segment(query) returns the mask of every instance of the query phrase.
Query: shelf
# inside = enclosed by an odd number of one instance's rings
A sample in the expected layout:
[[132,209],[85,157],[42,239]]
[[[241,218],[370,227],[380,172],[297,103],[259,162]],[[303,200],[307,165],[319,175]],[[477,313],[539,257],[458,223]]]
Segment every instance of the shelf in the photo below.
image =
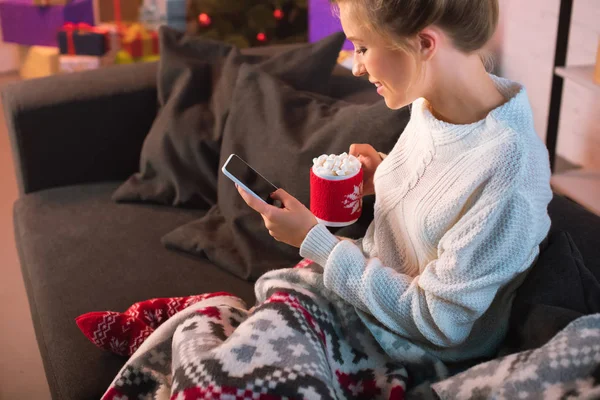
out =
[[600,170],[585,169],[572,170],[559,174],[552,175],[551,184],[554,190],[578,203],[592,212],[600,216]]
[[592,65],[588,65],[584,66],[555,67],[555,73],[560,76],[567,80],[570,80],[588,88],[597,91],[600,95],[600,84],[594,82],[594,71],[595,67]]

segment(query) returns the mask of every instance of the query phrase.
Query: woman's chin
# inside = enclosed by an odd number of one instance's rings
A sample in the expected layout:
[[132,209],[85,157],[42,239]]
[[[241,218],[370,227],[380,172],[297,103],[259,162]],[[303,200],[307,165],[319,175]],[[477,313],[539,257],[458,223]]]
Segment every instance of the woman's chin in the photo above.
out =
[[387,107],[393,110],[397,110],[400,109],[405,106],[404,102],[399,101],[395,99],[392,99],[387,96],[384,96],[384,100],[385,102]]

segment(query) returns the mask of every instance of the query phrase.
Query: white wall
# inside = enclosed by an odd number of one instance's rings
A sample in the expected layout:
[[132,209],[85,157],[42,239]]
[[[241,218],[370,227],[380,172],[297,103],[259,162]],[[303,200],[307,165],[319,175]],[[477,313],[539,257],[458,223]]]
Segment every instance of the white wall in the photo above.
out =
[[4,72],[14,71],[18,69],[18,55],[17,46],[12,44],[7,44],[2,42],[1,33],[0,29],[0,73],[6,73]]
[[[566,82],[565,86],[559,131],[558,152],[566,158],[581,165],[600,169],[600,91],[593,91],[571,82]],[[574,0],[573,19],[568,52],[567,65],[595,64],[598,45],[600,38],[600,0]]]
[[[500,0],[503,25],[499,40],[501,44],[500,70],[502,75],[524,84],[528,92],[534,114],[536,130],[541,138],[545,140],[549,105],[560,0]],[[585,167],[600,168],[600,92],[594,92],[567,80],[564,86],[557,152],[561,156],[574,163]],[[567,65],[594,64],[600,36],[600,0],[574,0],[574,4],[567,59]]]

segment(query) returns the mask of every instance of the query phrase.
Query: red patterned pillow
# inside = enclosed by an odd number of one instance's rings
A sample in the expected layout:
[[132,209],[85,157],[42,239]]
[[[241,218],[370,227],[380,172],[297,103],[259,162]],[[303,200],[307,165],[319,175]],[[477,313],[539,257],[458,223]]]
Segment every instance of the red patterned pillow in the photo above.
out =
[[86,313],[76,318],[76,322],[79,328],[88,339],[97,346],[101,348],[123,356],[131,356],[154,330],[176,313],[198,302],[209,298],[221,296],[235,296],[226,292],[211,293],[184,297],[162,298],[157,298],[135,303],[123,313],[110,311]]

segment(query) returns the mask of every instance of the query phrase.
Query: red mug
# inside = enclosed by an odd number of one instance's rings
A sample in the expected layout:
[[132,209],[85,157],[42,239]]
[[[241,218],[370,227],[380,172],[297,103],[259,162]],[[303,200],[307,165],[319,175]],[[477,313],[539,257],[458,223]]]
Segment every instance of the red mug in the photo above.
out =
[[314,168],[311,168],[310,175],[310,209],[320,223],[330,227],[341,227],[350,225],[356,222],[361,215],[362,211],[363,183],[363,170],[361,167],[355,175],[345,176],[322,176],[318,175],[314,172]]

